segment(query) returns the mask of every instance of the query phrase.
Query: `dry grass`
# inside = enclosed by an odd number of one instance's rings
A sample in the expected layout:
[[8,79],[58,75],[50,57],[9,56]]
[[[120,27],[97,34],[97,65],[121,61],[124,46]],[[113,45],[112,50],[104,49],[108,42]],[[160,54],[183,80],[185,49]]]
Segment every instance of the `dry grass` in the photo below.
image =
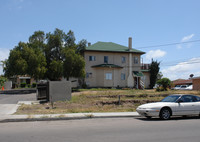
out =
[[[108,90],[109,89],[105,90],[95,91],[90,91],[88,90],[72,94],[72,98],[71,101],[59,101],[54,103],[54,108],[51,108],[51,104],[49,103],[34,105],[24,105],[20,106],[16,114],[26,114],[30,115],[35,114],[61,114],[68,113],[89,112],[120,112],[135,111],[138,105],[149,102],[154,102],[162,100],[164,97],[170,94],[190,94],[199,95],[200,97],[200,91],[180,91],[172,90],[161,92],[157,92],[154,90],[112,90],[114,89]],[[120,96],[120,105],[119,102],[119,94]]]

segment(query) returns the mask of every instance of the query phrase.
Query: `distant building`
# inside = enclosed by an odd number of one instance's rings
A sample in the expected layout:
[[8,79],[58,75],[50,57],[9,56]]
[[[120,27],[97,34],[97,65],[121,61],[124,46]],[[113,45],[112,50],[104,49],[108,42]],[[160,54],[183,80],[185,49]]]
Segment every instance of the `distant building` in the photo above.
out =
[[172,82],[174,86],[179,85],[192,85],[192,79],[179,79],[172,81]]
[[192,77],[193,86],[193,90],[200,90],[200,77],[194,77],[193,79]]

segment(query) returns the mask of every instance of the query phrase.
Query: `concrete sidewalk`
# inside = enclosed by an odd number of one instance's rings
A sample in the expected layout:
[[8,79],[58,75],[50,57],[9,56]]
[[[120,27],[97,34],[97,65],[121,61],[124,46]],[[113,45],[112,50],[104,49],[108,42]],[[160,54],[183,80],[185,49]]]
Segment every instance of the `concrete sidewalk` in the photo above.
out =
[[36,115],[1,115],[0,118],[0,123],[5,122],[15,122],[32,121],[45,121],[62,120],[66,120],[83,119],[100,118],[111,118],[128,117],[137,117],[139,116],[137,112],[113,112],[111,113],[78,113],[60,114],[54,114]]

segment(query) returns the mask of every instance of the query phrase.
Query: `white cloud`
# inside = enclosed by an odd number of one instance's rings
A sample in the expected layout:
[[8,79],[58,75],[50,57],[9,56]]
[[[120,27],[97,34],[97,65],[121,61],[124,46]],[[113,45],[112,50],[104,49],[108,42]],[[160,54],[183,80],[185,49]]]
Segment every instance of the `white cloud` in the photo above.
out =
[[160,71],[163,73],[164,77],[166,77],[172,80],[179,79],[188,79],[190,74],[194,74],[195,77],[200,76],[200,57],[198,58],[193,58],[185,62],[178,63],[177,65],[171,66],[169,68],[163,69]]
[[149,61],[153,58],[153,59],[157,59],[162,57],[166,55],[166,52],[159,49],[157,50],[152,50],[148,52],[147,52],[146,56],[146,60]]
[[[0,61],[2,61],[8,58],[10,50],[11,49],[0,48]],[[0,66],[0,75],[3,74],[3,69],[1,65]]]
[[[186,36],[181,39],[181,42],[186,42],[193,38],[195,35],[196,34],[193,34]],[[183,46],[181,45],[177,45],[178,50],[179,49],[183,48]],[[191,44],[187,44],[186,47],[189,48],[192,46]]]
[[186,36],[182,38],[181,42],[185,42],[191,39],[194,35],[195,34],[191,34],[191,35]]

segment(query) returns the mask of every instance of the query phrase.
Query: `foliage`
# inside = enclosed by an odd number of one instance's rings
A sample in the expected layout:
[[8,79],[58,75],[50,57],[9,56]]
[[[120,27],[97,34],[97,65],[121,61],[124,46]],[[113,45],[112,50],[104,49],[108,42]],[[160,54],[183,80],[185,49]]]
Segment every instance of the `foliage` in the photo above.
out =
[[21,83],[20,86],[21,88],[25,88],[26,87],[26,83],[24,82],[25,83]]
[[63,68],[64,70],[63,74],[65,78],[67,78],[68,81],[69,79],[69,77],[84,77],[85,73],[84,66],[85,68],[85,62],[83,57],[75,53],[75,51],[71,49],[69,49],[65,51],[65,55],[64,64]]
[[83,56],[84,56],[84,52],[86,48],[87,41],[83,39],[84,40],[81,40],[78,44],[76,51],[78,53]]
[[83,77],[85,73],[84,70],[85,64],[84,60],[82,56],[84,50],[86,46],[87,40],[81,40],[77,45],[75,42],[75,38],[74,33],[70,30],[66,35],[64,31],[59,29],[55,29],[54,33],[48,33],[46,34],[42,31],[35,31],[34,34],[29,37],[29,43],[20,42],[14,49],[10,51],[10,54],[8,59],[4,61],[4,68],[5,76],[9,77],[17,75],[28,75],[36,79],[36,80],[40,79],[59,80],[64,76],[68,79],[71,77]]
[[167,90],[167,87],[169,87],[171,82],[170,79],[166,78],[163,78],[159,80],[158,79],[157,84],[162,86],[165,91]]
[[150,88],[153,89],[153,87],[154,87],[157,80],[157,76],[159,72],[160,69],[159,64],[160,66],[160,62],[154,61],[153,58],[150,66]]
[[36,83],[32,83],[32,88],[36,88],[37,84]]
[[38,79],[43,78],[44,74],[46,71],[46,60],[43,54],[40,50],[35,50],[35,49],[30,47],[28,43],[19,42],[18,46],[16,46],[12,51],[11,49],[10,54],[8,60],[5,61],[5,65],[4,70],[6,76],[8,77],[16,75],[27,75],[27,74],[36,79]]
[[5,84],[3,83],[7,81],[7,78],[2,76],[0,76],[0,88]]

